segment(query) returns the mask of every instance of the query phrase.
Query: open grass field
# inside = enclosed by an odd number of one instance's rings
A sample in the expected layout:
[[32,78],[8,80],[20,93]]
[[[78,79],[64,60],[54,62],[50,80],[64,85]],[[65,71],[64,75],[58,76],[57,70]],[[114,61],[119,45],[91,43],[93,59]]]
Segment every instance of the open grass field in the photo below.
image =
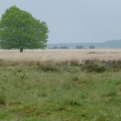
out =
[[31,60],[37,61],[50,60],[61,61],[66,60],[70,60],[75,59],[80,61],[88,59],[92,59],[92,60],[96,59],[101,60],[117,60],[121,59],[121,49],[79,49],[81,50],[75,49],[66,49],[68,50],[60,49],[51,49],[41,50],[37,49],[39,50],[24,50],[24,52],[22,53],[19,52],[19,50],[0,50],[0,59],[9,60],[29,60],[33,61]]
[[[0,50],[0,121],[121,121],[121,50],[97,50],[92,50],[30,50],[26,50],[22,53],[19,53],[19,50]],[[83,64],[81,63],[83,60]]]

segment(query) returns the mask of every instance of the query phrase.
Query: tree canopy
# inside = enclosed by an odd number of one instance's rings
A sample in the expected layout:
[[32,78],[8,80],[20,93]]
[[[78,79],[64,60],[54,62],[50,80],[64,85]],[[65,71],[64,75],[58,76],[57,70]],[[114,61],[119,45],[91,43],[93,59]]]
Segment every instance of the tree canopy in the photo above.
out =
[[45,22],[43,21],[38,20],[35,18],[29,13],[20,9],[15,6],[13,6],[8,9],[7,8],[4,14],[3,14],[1,19],[0,22],[0,44],[1,48],[6,49],[10,49],[14,48],[16,49],[20,49],[20,51],[23,51],[23,49],[30,49],[45,48],[46,46],[48,36],[48,32],[49,32],[48,28]]

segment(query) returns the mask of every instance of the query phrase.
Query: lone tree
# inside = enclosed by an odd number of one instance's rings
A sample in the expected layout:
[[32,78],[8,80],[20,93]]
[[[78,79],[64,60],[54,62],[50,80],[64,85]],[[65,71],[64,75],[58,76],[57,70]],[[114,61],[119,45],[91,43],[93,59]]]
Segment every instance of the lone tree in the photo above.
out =
[[1,48],[6,49],[10,49],[14,48],[16,49],[20,49],[20,52],[23,52],[23,49],[35,49],[40,48],[44,49],[46,46],[48,36],[48,32],[49,32],[48,28],[45,22],[41,22],[35,18],[29,13],[20,9],[15,6],[13,6],[8,9],[7,8],[4,14],[3,14],[1,19],[0,22],[0,44]]

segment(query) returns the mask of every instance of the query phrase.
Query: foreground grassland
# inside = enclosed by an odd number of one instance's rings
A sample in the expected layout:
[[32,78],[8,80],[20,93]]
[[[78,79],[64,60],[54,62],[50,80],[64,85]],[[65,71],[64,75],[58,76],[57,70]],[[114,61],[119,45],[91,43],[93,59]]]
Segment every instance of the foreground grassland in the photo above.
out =
[[121,119],[121,61],[115,61],[101,62],[96,60],[95,62],[87,60],[86,59],[84,64],[80,64],[77,60],[65,61],[60,63],[56,63],[52,61],[39,62],[27,61],[6,61],[0,60],[0,121],[120,121]]

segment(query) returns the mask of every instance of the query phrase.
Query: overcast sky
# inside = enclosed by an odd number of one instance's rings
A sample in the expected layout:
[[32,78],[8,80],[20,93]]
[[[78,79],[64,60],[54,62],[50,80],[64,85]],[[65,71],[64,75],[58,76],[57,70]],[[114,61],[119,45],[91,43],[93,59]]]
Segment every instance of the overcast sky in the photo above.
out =
[[36,18],[42,21],[46,22],[50,32],[49,33],[48,43],[72,43],[99,42],[103,42],[107,40],[121,39],[121,0],[0,0],[0,18],[7,8],[8,8],[14,5],[17,7],[30,13]]

